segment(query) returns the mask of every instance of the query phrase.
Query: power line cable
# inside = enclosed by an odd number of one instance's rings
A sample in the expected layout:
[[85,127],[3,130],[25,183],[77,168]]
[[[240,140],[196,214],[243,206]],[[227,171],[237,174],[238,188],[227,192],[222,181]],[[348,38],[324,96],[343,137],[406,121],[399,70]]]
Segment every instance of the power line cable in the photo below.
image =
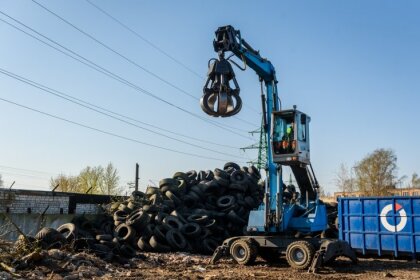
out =
[[156,45],[125,24],[104,10],[97,5],[88,0],[85,1],[89,3],[89,4],[101,12],[127,30],[146,43],[150,46],[158,51],[179,65],[199,78],[205,81],[205,77],[204,77],[183,63],[179,60],[172,56],[161,48]]
[[193,153],[181,151],[160,146],[135,139],[124,136],[111,132],[100,129],[80,123],[48,113],[42,111],[34,108],[17,103],[0,97],[0,100],[13,105],[35,112],[56,119],[78,126],[83,127],[87,129],[99,132],[103,134],[111,136],[128,141],[159,149],[176,153],[186,155],[203,159],[207,159],[219,161],[228,161],[227,159],[223,159],[205,156]]
[[[239,157],[245,159],[245,158],[238,156],[226,153],[211,149],[182,140],[164,134],[135,124],[120,118],[101,111],[86,105],[77,101],[72,100],[70,95],[64,96],[55,90],[49,90],[42,87],[34,84],[27,80],[25,82],[24,78],[21,78],[17,75],[4,70],[4,69],[0,68],[0,73],[1,73],[15,79],[39,89],[43,91],[78,105],[82,107],[86,108],[95,112],[109,117],[137,128],[142,129],[157,135],[179,142],[201,149],[212,152],[227,156],[234,157]],[[70,98],[66,97],[69,96]]]
[[[188,71],[192,73],[199,78],[205,81],[205,77],[204,77],[193,70],[180,61],[169,54],[161,48],[147,39],[115,17],[101,8],[97,5],[93,3],[89,0],[84,0],[87,2],[92,6],[121,26],[152,47],[178,64],[184,68]],[[245,104],[243,104],[243,106],[258,114],[261,114],[258,111],[250,107]],[[254,124],[238,117],[239,116],[235,116],[235,118],[254,126],[258,126]]]
[[27,169],[20,168],[3,165],[0,165],[0,168],[3,168],[16,170],[29,172],[42,174],[49,175],[53,175],[55,176],[60,174],[57,173],[53,173],[42,171]]
[[14,172],[1,171],[0,169],[0,174],[4,174],[16,176],[21,177],[25,177],[37,179],[42,179],[44,180],[52,178],[50,177],[43,177],[31,175],[26,174],[12,173]]
[[135,84],[110,71],[105,68],[82,56],[57,42],[44,35],[23,23],[16,19],[1,11],[0,13],[42,37],[67,51],[66,52],[54,46],[31,34],[11,23],[4,20],[5,19],[0,19],[3,22],[21,32],[46,45],[75,60],[103,74],[128,86],[138,91],[162,102],[168,105],[186,113],[194,117],[204,121],[214,126],[218,127],[231,133],[246,139],[251,140],[253,139],[248,137],[231,130],[227,128],[226,125],[222,125],[207,119],[189,111],[164,99],[157,96],[151,92],[146,90]]
[[13,182],[17,182],[14,185],[14,189],[16,189],[18,187],[28,188],[32,188],[33,190],[33,188],[42,189],[40,190],[45,189],[43,190],[48,189],[48,187],[38,186],[25,184],[14,181],[5,181],[3,187],[0,187],[0,189],[2,188],[6,188],[7,185],[11,185]]
[[[45,6],[34,0],[31,1],[36,4],[43,9],[60,20],[78,31],[84,35],[100,45],[131,64],[140,69],[159,80],[164,83],[168,85],[187,96],[195,100],[199,101],[199,98],[172,83],[153,72],[126,56],[120,52],[109,46],[95,37],[74,24],[64,18],[53,11],[49,9]],[[241,121],[250,124],[248,121],[239,118],[237,119]],[[236,129],[238,128],[230,127]],[[252,124],[250,125],[257,126]]]
[[206,140],[179,133],[156,126],[130,117],[99,106],[67,94],[31,80],[1,68],[0,69],[0,73],[1,73],[15,79],[44,91],[45,91],[54,95],[58,94],[88,105],[111,114],[145,125],[179,136],[205,143],[206,143],[218,146],[230,148],[234,149],[238,149],[238,147],[231,146],[223,144],[221,144]]

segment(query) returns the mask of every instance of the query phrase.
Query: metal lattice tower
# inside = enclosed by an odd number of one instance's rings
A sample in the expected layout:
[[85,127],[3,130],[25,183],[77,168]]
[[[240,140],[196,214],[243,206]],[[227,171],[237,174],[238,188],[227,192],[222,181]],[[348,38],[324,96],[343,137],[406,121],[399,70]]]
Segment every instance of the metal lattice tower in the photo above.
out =
[[264,128],[263,119],[259,130],[256,130],[249,132],[252,135],[259,133],[260,135],[259,143],[256,143],[246,147],[241,148],[243,151],[253,149],[258,149],[258,158],[255,160],[247,162],[248,163],[254,165],[260,170],[264,168],[265,168],[267,157],[267,148],[268,150],[267,141],[267,137]]

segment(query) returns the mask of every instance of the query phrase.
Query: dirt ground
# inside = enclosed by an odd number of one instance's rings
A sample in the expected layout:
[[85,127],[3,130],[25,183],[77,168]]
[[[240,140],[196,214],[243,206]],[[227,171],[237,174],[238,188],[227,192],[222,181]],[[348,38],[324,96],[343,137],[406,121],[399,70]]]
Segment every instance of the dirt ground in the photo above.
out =
[[[68,259],[64,256],[60,256],[60,252],[52,252],[45,260],[38,263],[36,267],[32,267],[22,271],[17,271],[21,279],[63,279],[67,280],[78,279],[151,279],[155,280],[162,279],[248,279],[303,279],[307,280],[314,279],[382,279],[386,278],[401,279],[420,279],[420,264],[404,260],[397,260],[361,258],[357,265],[352,265],[350,261],[343,259],[337,260],[334,267],[322,268],[318,274],[311,274],[304,271],[297,271],[290,268],[284,259],[276,264],[269,265],[262,260],[258,260],[253,266],[240,266],[229,260],[223,260],[215,265],[207,265],[210,257],[180,253],[167,254],[149,253],[143,254],[124,265],[110,264],[93,256],[81,253]],[[9,279],[3,277],[0,272],[0,279]]]

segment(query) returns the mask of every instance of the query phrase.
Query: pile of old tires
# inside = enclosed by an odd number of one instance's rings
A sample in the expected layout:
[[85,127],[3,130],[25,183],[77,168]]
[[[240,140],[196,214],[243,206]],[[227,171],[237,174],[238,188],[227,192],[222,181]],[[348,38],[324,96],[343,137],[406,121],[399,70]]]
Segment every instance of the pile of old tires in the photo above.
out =
[[67,248],[76,251],[86,250],[95,254],[107,260],[111,260],[116,259],[122,261],[126,258],[130,258],[136,255],[136,250],[131,246],[122,242],[114,236],[114,226],[113,219],[108,215],[102,215],[97,217],[93,221],[88,219],[84,216],[78,216],[70,223],[63,224],[56,229],[52,228],[44,227],[36,234],[32,240],[32,242],[36,242],[41,248],[48,249],[56,248],[57,249],[63,249]]
[[76,250],[89,250],[99,256],[110,260],[115,257],[133,257],[137,250],[156,252],[182,251],[195,253],[210,254],[227,238],[245,234],[247,222],[250,210],[257,208],[262,202],[264,190],[259,171],[254,166],[248,167],[242,167],[232,162],[224,164],[223,169],[200,171],[176,172],[173,177],[160,180],[159,187],[148,187],[145,193],[137,191],[124,201],[111,203],[104,208],[108,214],[98,217],[93,221],[87,219],[83,216],[79,216],[70,223],[63,224],[56,229],[44,228],[35,236],[35,240],[44,248],[60,248],[68,246]]
[[259,182],[261,177],[259,172],[254,166],[248,167],[242,167],[229,161],[222,169],[217,168],[213,171],[200,171],[176,172],[173,177],[160,180],[159,187],[148,187],[145,193],[136,192],[126,201],[118,205],[113,205],[113,214],[115,229],[115,237],[123,244],[137,248],[142,251],[164,252],[175,251],[182,251],[205,254],[211,254],[227,237],[245,234],[246,226],[250,210],[261,204],[263,196],[263,188]]

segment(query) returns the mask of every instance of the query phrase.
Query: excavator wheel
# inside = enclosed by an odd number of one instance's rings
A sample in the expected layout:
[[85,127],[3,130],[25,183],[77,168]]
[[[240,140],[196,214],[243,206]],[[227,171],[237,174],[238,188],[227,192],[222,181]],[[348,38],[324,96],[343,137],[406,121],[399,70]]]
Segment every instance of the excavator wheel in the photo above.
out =
[[249,240],[239,239],[235,241],[231,244],[230,250],[230,254],[235,261],[239,264],[244,265],[248,265],[252,264],[255,260],[257,256],[257,247]]
[[287,261],[292,268],[303,270],[308,269],[311,264],[313,258],[315,253],[315,249],[314,248],[309,242],[305,241],[295,241],[290,244],[287,248],[286,253],[286,257]]

